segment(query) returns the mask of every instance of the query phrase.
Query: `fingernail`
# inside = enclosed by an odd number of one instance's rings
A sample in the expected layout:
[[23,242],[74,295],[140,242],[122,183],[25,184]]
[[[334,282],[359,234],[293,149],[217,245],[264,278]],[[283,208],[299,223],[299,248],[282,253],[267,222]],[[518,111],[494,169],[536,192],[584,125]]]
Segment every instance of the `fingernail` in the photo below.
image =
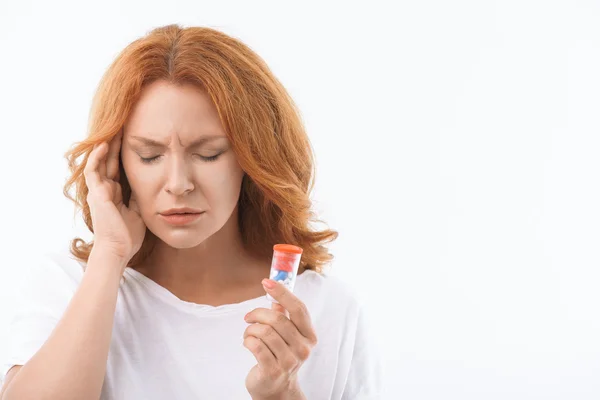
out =
[[262,283],[264,287],[265,287],[269,289],[273,289],[275,286],[276,285],[274,281],[270,279],[263,279]]

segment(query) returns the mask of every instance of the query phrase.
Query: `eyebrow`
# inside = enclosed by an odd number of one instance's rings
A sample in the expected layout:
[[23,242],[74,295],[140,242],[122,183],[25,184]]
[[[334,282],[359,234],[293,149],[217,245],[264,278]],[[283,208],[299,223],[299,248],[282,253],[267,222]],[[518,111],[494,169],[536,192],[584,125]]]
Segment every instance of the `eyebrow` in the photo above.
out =
[[[160,148],[167,148],[169,143],[164,143],[148,138],[137,136],[130,136],[130,138],[138,141],[148,146]],[[208,136],[203,136],[197,139],[190,144],[189,147],[193,147],[198,146],[206,142],[207,142],[219,139],[225,139],[225,136],[217,135],[206,135]]]

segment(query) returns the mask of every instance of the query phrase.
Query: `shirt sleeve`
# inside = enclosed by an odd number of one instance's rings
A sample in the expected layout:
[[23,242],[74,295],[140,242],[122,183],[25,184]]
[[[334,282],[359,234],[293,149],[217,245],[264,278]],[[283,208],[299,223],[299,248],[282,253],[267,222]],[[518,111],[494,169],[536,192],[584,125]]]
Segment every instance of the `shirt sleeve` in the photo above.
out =
[[15,292],[18,297],[14,299],[14,309],[9,312],[8,321],[6,352],[0,364],[0,382],[4,382],[8,370],[16,365],[24,365],[43,345],[62,316],[78,285],[77,279],[73,275],[73,264],[69,265],[51,253],[46,253],[29,259],[28,263],[25,265],[19,290]]
[[354,345],[350,367],[345,387],[342,396],[342,400],[378,400],[382,399],[383,387],[383,368],[382,353],[375,336],[373,326],[370,325],[369,315],[362,303],[359,307]]

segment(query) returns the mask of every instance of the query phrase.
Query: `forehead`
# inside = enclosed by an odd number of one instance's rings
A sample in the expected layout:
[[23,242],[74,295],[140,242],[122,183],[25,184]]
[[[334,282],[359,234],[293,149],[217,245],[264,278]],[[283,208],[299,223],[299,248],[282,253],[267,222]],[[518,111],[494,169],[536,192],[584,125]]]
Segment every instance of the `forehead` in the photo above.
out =
[[197,141],[205,137],[226,136],[215,105],[209,95],[199,87],[191,84],[177,85],[164,81],[156,81],[144,88],[139,99],[135,104],[124,126],[124,134],[126,139],[134,136],[147,138],[159,142],[166,143],[176,134],[183,145],[187,145],[192,142]]
[[[128,142],[135,145],[138,144],[145,147],[149,147],[161,149],[165,149],[168,148],[171,142],[173,135],[169,136],[166,140],[158,140],[153,138],[152,135],[148,136],[139,136],[131,134],[127,138]],[[194,147],[201,146],[206,143],[227,141],[227,137],[223,135],[203,135],[196,137],[190,141],[184,141],[177,135],[175,135],[179,144],[184,147]]]

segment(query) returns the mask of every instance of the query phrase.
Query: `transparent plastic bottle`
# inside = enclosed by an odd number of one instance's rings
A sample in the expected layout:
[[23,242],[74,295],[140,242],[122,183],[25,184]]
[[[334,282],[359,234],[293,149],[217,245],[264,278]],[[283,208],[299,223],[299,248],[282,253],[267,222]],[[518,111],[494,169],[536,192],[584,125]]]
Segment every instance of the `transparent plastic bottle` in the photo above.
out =
[[[294,287],[299,266],[303,250],[301,247],[289,244],[276,244],[273,248],[274,251],[272,261],[269,278],[273,280],[281,282],[285,286],[292,292]],[[274,298],[267,293],[266,296],[271,302],[278,303]]]

